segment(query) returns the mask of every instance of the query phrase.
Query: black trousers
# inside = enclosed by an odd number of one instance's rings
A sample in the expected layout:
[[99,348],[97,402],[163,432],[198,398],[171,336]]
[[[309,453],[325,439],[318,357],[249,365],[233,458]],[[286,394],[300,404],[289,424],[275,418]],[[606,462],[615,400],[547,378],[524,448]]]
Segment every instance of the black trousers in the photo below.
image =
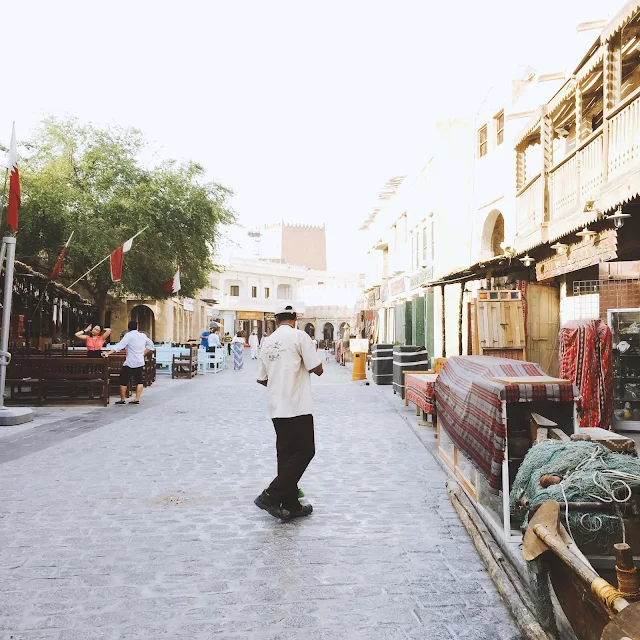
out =
[[315,454],[314,429],[313,416],[309,414],[290,418],[273,418],[277,438],[276,443],[278,467],[278,474],[267,489],[270,496],[277,502],[286,508],[298,506],[298,483]]

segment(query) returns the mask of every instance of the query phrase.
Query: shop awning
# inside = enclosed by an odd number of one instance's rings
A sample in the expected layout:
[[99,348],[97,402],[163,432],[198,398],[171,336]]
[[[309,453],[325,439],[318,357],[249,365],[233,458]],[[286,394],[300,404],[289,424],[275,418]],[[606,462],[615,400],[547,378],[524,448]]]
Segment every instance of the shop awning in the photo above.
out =
[[626,4],[610,22],[601,33],[601,39],[602,43],[606,43],[612,38],[633,19],[635,15],[640,9],[640,1],[636,0],[632,0]]
[[490,273],[494,277],[506,275],[515,272],[524,270],[525,268],[519,258],[508,258],[504,256],[497,256],[490,259],[480,261],[466,268],[462,268],[451,272],[437,279],[424,283],[421,287],[426,288],[483,279]]

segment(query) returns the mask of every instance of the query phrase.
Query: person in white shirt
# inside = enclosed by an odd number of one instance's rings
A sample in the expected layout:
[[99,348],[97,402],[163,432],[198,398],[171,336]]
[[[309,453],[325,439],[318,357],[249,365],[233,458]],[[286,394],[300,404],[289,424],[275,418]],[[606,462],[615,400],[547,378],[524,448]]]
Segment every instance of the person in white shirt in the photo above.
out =
[[315,454],[314,431],[310,374],[322,375],[323,371],[321,360],[311,339],[305,332],[295,328],[297,316],[294,306],[286,303],[277,307],[275,313],[277,329],[263,344],[259,359],[258,383],[267,387],[269,413],[275,427],[278,468],[278,475],[271,483],[254,501],[257,506],[275,517],[285,520],[308,515],[312,512],[312,505],[299,503],[298,496],[298,483]]
[[221,347],[221,342],[218,334],[219,328],[212,328],[207,339],[208,341],[208,350],[213,352],[214,348]]
[[133,379],[136,384],[136,395],[134,400],[130,401],[130,404],[139,404],[143,390],[143,372],[146,354],[154,348],[153,342],[149,339],[147,335],[138,331],[136,321],[131,321],[127,324],[129,330],[120,341],[113,346],[108,352],[103,352],[103,356],[107,357],[126,348],[126,357],[120,375],[120,401],[116,402],[117,406],[126,404],[125,398],[130,380]]
[[250,347],[251,353],[251,359],[258,359],[258,353],[259,339],[256,331],[253,331],[249,337],[248,342]]

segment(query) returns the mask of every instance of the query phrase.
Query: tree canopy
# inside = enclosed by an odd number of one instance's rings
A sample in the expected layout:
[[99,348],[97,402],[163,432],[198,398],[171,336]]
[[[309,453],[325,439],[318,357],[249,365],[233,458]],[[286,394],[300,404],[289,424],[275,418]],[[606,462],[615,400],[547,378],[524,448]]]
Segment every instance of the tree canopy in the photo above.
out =
[[191,297],[208,283],[208,275],[214,268],[213,249],[222,227],[235,219],[229,202],[232,191],[206,178],[205,169],[197,163],[168,161],[152,167],[145,166],[141,159],[146,143],[141,133],[134,129],[106,129],[82,124],[75,119],[61,120],[50,118],[44,121],[33,139],[27,146],[28,154],[20,160],[22,200],[17,245],[17,257],[45,274],[51,271],[62,247],[73,230],[74,236],[58,280],[70,284],[124,242],[148,225],[147,230],[134,241],[132,250],[125,254],[122,282],[111,282],[109,260],[83,280],[84,286],[94,298],[102,314],[108,294],[119,296],[126,293],[158,299],[163,296],[162,286],[180,269],[182,295]]

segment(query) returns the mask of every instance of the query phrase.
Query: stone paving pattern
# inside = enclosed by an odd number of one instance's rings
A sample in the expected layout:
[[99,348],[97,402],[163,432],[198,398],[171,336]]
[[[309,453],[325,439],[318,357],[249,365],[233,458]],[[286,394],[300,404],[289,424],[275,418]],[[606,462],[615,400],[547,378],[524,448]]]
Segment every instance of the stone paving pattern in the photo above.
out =
[[317,454],[301,484],[315,510],[311,518],[283,524],[258,509],[251,502],[275,473],[274,431],[266,415],[265,390],[255,383],[256,365],[248,361],[243,372],[230,371],[177,385],[145,405],[96,409],[104,424],[79,436],[46,443],[47,447],[0,463],[0,636],[4,640],[187,639],[248,640],[397,640],[466,638],[476,640],[517,640],[519,634],[445,493],[445,474],[378,389],[351,382],[348,371],[331,362],[324,377],[314,380]]

